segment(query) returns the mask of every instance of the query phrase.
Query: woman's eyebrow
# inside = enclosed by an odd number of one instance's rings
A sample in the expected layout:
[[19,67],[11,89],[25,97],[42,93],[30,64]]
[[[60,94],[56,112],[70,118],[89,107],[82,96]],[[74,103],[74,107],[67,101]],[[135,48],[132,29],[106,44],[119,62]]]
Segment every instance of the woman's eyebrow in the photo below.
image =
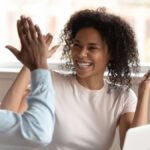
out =
[[81,43],[80,42],[80,41],[76,39],[74,39],[73,42]]
[[[100,46],[98,47],[102,46],[98,43],[97,43],[92,42],[87,44],[90,46]],[[80,41],[78,39],[74,39],[73,42],[75,42],[79,44],[80,44]]]
[[87,45],[94,46],[102,46],[100,44],[96,43],[90,43]]

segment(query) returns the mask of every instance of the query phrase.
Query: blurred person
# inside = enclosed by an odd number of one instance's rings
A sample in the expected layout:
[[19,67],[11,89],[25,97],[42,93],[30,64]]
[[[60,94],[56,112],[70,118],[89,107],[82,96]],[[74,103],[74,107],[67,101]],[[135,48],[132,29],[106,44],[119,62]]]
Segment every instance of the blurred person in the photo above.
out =
[[[41,147],[45,146],[51,142],[54,128],[55,120],[54,109],[55,111],[54,102],[54,93],[52,85],[51,76],[48,70],[47,57],[47,47],[46,43],[43,39],[41,31],[37,25],[34,26],[32,22],[29,18],[25,21],[24,17],[20,17],[22,18],[17,22],[17,26],[20,40],[21,44],[21,49],[20,51],[16,49],[9,45],[6,46],[16,57],[18,60],[28,67],[28,73],[31,73],[31,92],[29,97],[28,95],[28,108],[21,114],[16,113],[8,110],[0,109],[0,148],[5,147],[6,150],[6,147],[11,149],[15,148],[15,150],[18,148],[21,149],[29,147],[33,148],[34,147]],[[19,91],[15,91],[16,96],[21,91],[17,90]],[[30,25],[28,28],[26,25],[27,21]],[[11,100],[15,102],[13,106],[15,106],[16,102],[15,99]],[[12,104],[10,98],[9,100],[10,104]],[[26,31],[26,34],[23,32]],[[24,28],[20,27],[24,26]]]

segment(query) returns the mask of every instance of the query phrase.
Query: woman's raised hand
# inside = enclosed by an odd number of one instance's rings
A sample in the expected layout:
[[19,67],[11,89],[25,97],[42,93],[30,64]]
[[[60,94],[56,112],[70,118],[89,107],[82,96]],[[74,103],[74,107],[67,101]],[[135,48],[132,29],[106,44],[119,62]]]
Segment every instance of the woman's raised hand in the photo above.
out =
[[138,91],[139,93],[138,92],[139,96],[140,97],[146,94],[147,96],[150,95],[150,69],[144,76],[140,84],[139,85],[139,89]]

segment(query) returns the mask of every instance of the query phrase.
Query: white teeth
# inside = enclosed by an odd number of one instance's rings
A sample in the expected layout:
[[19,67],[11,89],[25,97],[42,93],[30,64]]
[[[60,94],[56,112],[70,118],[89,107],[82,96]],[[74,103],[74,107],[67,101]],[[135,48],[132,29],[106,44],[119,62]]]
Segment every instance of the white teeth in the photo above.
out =
[[91,63],[78,63],[77,62],[78,66],[83,67],[87,67],[91,65]]

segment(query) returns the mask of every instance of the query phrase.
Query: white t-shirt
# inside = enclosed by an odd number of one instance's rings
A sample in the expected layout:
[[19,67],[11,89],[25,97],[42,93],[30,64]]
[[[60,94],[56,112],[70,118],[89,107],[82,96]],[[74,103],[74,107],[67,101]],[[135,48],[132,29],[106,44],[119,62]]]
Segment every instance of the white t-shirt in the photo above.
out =
[[103,88],[99,90],[90,90],[84,87],[78,83],[75,76],[71,75],[63,75],[53,72],[52,73],[52,77],[56,98],[56,103],[55,101],[56,109],[56,121],[54,133],[52,143],[47,146],[44,150],[107,150],[111,147],[114,137],[117,125],[117,122],[121,115],[127,112],[134,112],[136,107],[137,99],[135,93],[131,89],[127,90],[125,86],[120,87],[113,89],[112,88],[108,94],[108,89],[111,84],[105,81]]

